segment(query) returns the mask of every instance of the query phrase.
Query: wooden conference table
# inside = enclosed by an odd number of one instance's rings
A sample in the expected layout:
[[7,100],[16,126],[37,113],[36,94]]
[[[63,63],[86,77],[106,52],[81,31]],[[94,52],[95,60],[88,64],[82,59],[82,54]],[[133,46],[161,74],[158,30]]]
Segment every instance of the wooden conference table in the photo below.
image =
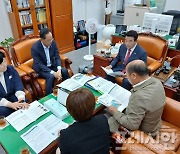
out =
[[[21,131],[19,132],[18,132],[10,125],[5,128],[1,130],[0,131],[0,144],[2,144],[5,149],[6,150],[8,154],[19,154],[21,149],[25,147],[29,148],[31,154],[35,154],[35,153],[26,143],[20,136],[27,131],[33,126],[37,124],[41,121],[46,118],[53,113],[49,112],[48,113],[44,115],[38,119],[34,122],[29,125]],[[56,140],[54,140],[51,144],[42,151],[41,150],[41,154],[44,154],[51,153],[57,149],[58,145],[58,141]],[[55,97],[51,94],[39,100],[40,103],[44,104],[45,101],[52,98],[57,99],[57,97]],[[105,108],[104,106],[100,104],[96,104],[95,111],[94,110],[94,115],[98,113],[101,110]],[[73,123],[74,119],[70,116],[69,116],[63,120],[65,122],[69,124]],[[88,88],[94,95],[96,97],[100,96],[101,94],[98,92],[92,89]]]

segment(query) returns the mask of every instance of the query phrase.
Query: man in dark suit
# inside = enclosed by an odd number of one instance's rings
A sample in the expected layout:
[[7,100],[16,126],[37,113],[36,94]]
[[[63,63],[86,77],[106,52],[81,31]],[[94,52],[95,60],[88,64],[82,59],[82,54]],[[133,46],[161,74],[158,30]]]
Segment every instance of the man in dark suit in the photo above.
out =
[[4,53],[0,52],[0,116],[5,116],[5,117],[9,115],[16,110],[20,109],[21,108],[28,108],[29,105],[26,103],[21,103],[25,101],[25,94],[23,90],[23,86],[20,78],[17,72],[14,68],[13,66],[7,66],[6,58],[5,57]]
[[[138,35],[136,31],[132,30],[131,30],[127,32],[125,38],[125,44],[122,44],[120,48],[117,56],[113,60],[110,65],[105,68],[110,69],[112,69],[114,72],[119,71],[123,71],[121,72],[125,73],[125,68],[128,63],[134,60],[138,60],[139,59],[147,63],[147,54],[145,50],[139,45],[137,43]],[[124,78],[123,81],[122,87],[123,87],[129,90],[131,89],[131,85],[127,78]],[[106,79],[111,81],[115,83],[115,78],[111,76],[107,75],[106,78]]]
[[69,76],[67,69],[61,67],[61,62],[58,50],[55,42],[53,39],[52,34],[49,29],[45,28],[40,31],[40,37],[41,39],[36,42],[32,47],[31,52],[34,61],[33,66],[33,68],[40,76],[41,77],[46,79],[46,95],[52,93],[53,88],[55,79],[59,80],[58,81],[67,79]]

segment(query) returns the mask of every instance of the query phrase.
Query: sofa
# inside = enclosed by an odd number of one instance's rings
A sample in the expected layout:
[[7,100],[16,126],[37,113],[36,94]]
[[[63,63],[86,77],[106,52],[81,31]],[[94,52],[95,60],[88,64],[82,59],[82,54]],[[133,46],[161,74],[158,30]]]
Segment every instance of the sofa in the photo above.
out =
[[[128,154],[142,154],[140,153],[146,154],[144,153],[151,154],[167,154],[180,153],[180,119],[179,121],[180,113],[180,102],[174,100],[170,98],[166,97],[166,102],[162,116],[162,125],[160,129],[159,134],[155,137],[157,138],[153,138],[147,134],[141,131],[137,130],[131,132],[127,131],[124,127],[123,131],[122,131],[122,127],[121,125],[120,133],[116,133],[112,136],[115,140],[116,141],[115,146],[115,148],[111,150],[115,153]],[[126,138],[122,136],[123,132],[125,132],[126,136]]]

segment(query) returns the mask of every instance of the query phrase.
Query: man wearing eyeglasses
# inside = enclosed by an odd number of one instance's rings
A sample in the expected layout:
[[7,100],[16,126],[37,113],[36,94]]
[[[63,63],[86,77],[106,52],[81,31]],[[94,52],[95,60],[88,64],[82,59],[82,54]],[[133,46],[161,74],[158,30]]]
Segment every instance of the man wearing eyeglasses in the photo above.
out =
[[31,51],[32,56],[34,61],[33,66],[33,68],[40,76],[41,77],[46,79],[46,95],[52,93],[53,88],[55,79],[59,80],[57,81],[64,80],[65,80],[70,77],[69,76],[67,69],[61,67],[61,62],[59,54],[58,49],[54,40],[52,34],[48,28],[45,28],[40,31],[40,37],[41,39],[39,40],[32,46]]

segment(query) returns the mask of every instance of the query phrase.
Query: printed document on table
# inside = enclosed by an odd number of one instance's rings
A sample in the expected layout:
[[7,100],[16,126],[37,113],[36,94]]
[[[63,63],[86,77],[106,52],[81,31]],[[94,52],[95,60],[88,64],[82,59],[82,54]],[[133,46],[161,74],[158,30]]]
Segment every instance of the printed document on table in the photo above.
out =
[[52,114],[38,124],[39,125],[40,125],[46,129],[49,133],[55,137],[55,140],[58,136],[59,131],[68,127],[69,125],[61,120],[54,115]]
[[31,123],[38,119],[40,117],[48,112],[49,112],[49,110],[37,101],[35,101],[31,103],[28,109],[21,109],[14,112],[7,117],[6,118],[6,119],[18,132],[25,128],[27,126]]
[[29,129],[28,131],[21,135],[21,138],[37,153],[41,152],[44,148],[45,148],[53,141],[58,137],[58,133],[59,131],[68,127],[68,124],[67,124],[60,120],[52,114],[38,124]]
[[91,87],[96,90],[101,92],[102,93],[110,93],[108,92],[112,90],[111,89],[115,86],[115,84],[101,77],[96,77],[98,78],[95,78],[87,82],[86,85]]
[[74,75],[70,78],[76,81],[78,83],[83,86],[86,82],[96,77],[94,75],[90,76],[89,76],[85,74],[78,73]]
[[47,130],[42,127],[38,125],[36,125],[34,126],[26,132],[25,133],[21,135],[21,138],[37,153],[41,152],[44,148],[46,148],[54,139],[54,135],[53,137],[50,133],[49,134]]
[[61,88],[65,89],[69,91],[72,91],[77,89],[81,87],[82,87],[82,85],[70,78],[71,79],[67,79],[59,84],[57,86]]

